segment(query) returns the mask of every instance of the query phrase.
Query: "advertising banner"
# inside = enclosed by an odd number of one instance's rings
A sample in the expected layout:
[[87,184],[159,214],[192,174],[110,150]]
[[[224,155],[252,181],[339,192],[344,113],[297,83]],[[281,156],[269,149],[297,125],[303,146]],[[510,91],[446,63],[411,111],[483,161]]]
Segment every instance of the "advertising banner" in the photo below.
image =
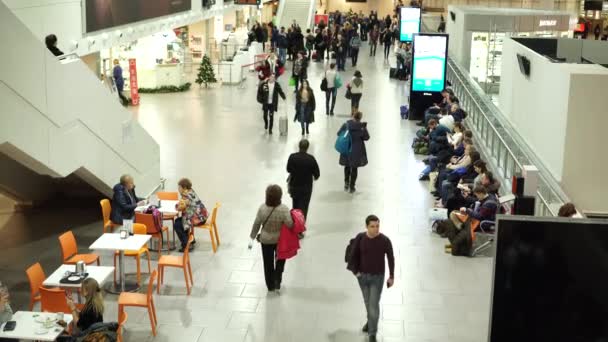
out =
[[315,14],[315,21],[314,23],[316,27],[322,20],[324,22],[327,27],[329,20],[329,15],[323,14]]
[[413,52],[412,73],[411,88],[412,92],[441,92],[445,86],[448,36],[444,35],[433,35],[415,34],[413,41]]
[[137,76],[136,59],[129,59],[129,80],[130,84],[131,104],[134,106],[140,105],[139,104],[138,83]]
[[400,14],[400,27],[400,42],[411,42],[414,34],[420,32],[421,20],[421,9],[413,7],[400,7],[399,16]]
[[86,32],[88,33],[149,19],[191,10],[191,0],[156,0],[152,1],[148,0],[85,0],[85,10]]
[[254,5],[258,6],[261,4],[261,0],[234,0],[234,3],[237,5]]

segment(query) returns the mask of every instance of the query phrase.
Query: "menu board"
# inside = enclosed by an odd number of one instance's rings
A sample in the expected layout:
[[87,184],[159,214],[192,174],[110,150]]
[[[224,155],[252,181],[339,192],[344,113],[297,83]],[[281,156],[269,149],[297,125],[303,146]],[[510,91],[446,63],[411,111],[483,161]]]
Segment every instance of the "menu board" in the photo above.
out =
[[440,92],[444,89],[445,85],[447,54],[448,36],[435,34],[430,35],[424,34],[415,34],[413,40],[413,65],[411,87],[412,91],[429,92]]
[[401,7],[399,12],[400,16],[400,41],[405,42],[411,42],[414,34],[420,32],[421,18],[421,9],[413,7]]

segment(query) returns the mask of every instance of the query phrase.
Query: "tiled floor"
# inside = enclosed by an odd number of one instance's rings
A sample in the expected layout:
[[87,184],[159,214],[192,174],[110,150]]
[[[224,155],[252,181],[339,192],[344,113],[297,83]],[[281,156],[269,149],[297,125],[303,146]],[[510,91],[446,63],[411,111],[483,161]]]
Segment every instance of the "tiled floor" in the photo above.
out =
[[[162,176],[168,178],[167,190],[175,190],[177,180],[183,176],[191,178],[195,189],[209,208],[217,201],[222,203],[218,219],[222,244],[214,255],[204,231],[197,232],[197,247],[191,255],[195,283],[192,295],[186,296],[183,275],[179,269],[167,269],[161,295],[155,295],[159,323],[158,336],[152,338],[146,310],[128,309],[129,319],[126,328],[126,341],[235,342],[301,342],[316,341],[349,342],[367,340],[359,331],[365,320],[362,298],[354,277],[344,268],[344,249],[349,239],[364,228],[364,217],[373,212],[381,218],[381,230],[392,239],[396,257],[396,284],[383,292],[379,341],[428,341],[481,342],[486,340],[491,280],[491,258],[456,258],[442,252],[445,241],[430,233],[427,212],[431,203],[426,184],[418,181],[417,176],[423,166],[409,147],[417,127],[411,122],[399,120],[399,106],[407,101],[406,83],[388,79],[388,65],[383,64],[380,48],[375,60],[369,58],[366,44],[361,52],[359,64],[366,85],[360,106],[372,137],[367,145],[369,165],[360,170],[356,194],[350,195],[342,190],[343,171],[333,146],[338,128],[349,116],[349,104],[344,97],[344,88],[339,93],[335,117],[325,117],[324,96],[318,89],[323,69],[323,64],[312,64],[308,75],[317,97],[316,121],[311,127],[311,151],[320,163],[321,177],[315,185],[310,210],[307,235],[297,257],[288,261],[281,295],[267,294],[263,282],[261,254],[258,244],[252,251],[247,249],[249,231],[257,209],[264,199],[264,188],[272,182],[284,186],[286,177],[285,165],[288,155],[296,150],[301,128],[290,120],[288,137],[279,137],[275,121],[275,135],[264,134],[260,107],[255,100],[255,81],[252,74],[243,90],[238,87],[197,88],[182,94],[142,96],[141,107],[133,109],[136,117],[161,145]],[[106,321],[117,320],[116,296],[106,294]],[[291,92],[279,111],[293,118],[294,96]],[[347,82],[354,70],[349,63],[343,77]],[[127,258],[128,272],[134,272],[134,262]],[[101,261],[106,265],[112,258],[104,255]],[[287,90],[287,74],[280,81]],[[282,200],[290,205],[291,199],[286,194]]]

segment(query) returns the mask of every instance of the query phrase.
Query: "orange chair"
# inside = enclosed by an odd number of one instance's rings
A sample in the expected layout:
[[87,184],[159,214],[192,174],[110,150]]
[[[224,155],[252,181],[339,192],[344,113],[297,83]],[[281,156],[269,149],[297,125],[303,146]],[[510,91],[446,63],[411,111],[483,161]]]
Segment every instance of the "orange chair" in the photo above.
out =
[[164,267],[175,267],[183,269],[187,291],[187,294],[190,295],[191,289],[193,286],[193,279],[191,266],[189,258],[189,249],[194,237],[190,236],[184,252],[183,256],[164,255],[160,257],[158,261],[159,273],[159,284],[157,287],[157,293],[160,293],[160,288],[163,283],[164,279]]
[[[156,230],[154,219],[153,215],[151,214],[135,213],[135,222],[142,224],[146,226],[146,231],[152,231]],[[166,240],[168,245],[169,241],[169,231],[167,227],[163,226],[160,232],[152,234],[148,234],[154,239],[159,240],[158,246],[158,250],[159,256],[161,253],[163,237],[162,235],[165,231],[167,240]]]
[[[197,228],[209,230],[212,247],[214,254],[218,248],[216,247],[220,245],[220,241],[216,222],[217,218],[217,211],[221,205],[218,201],[212,211],[211,218],[207,220],[205,224],[193,227]],[[194,234],[194,230],[191,230],[191,234]]]
[[174,201],[179,199],[178,196],[179,196],[178,192],[156,192],[156,195],[159,200],[170,200]]
[[83,261],[85,264],[90,265],[96,262],[99,266],[100,264],[99,256],[96,254],[77,254],[78,250],[76,241],[72,231],[68,231],[60,236],[59,237],[59,241],[61,246],[62,254],[62,259],[64,264],[75,264],[79,261]]
[[153,335],[156,336],[156,332],[157,320],[155,308],[153,298],[152,296],[154,287],[154,283],[157,276],[157,272],[158,271],[154,270],[151,275],[149,280],[147,292],[146,294],[124,292],[120,294],[118,301],[119,309],[119,319],[124,312],[124,306],[142,307],[146,307],[148,311],[149,316]]
[[[129,250],[125,251],[124,255],[130,257],[135,257],[137,266],[137,284],[141,284],[140,258],[143,254],[147,254],[148,268],[148,273],[152,272],[151,271],[151,264],[150,253],[147,246],[145,246],[138,250]],[[147,234],[147,230],[146,226],[140,223],[133,223],[133,234],[145,235]],[[116,268],[117,258],[121,252],[116,251],[114,257],[114,282],[116,285]]]
[[41,300],[41,296],[40,293],[39,288],[43,286],[43,283],[46,278],[44,271],[38,262],[31,266],[25,271],[29,281],[31,294],[29,310],[33,312],[33,307],[35,303]]
[[117,342],[123,342],[123,331],[124,325],[125,325],[128,318],[128,314],[125,312],[121,312],[123,313],[119,313],[119,322],[117,332]]
[[[67,314],[71,314],[71,311],[67,304],[66,295],[64,290],[58,289],[48,289],[41,286],[39,289],[41,305],[41,311],[44,312],[54,312],[52,313],[62,312]],[[77,307],[82,308],[82,305],[77,305]]]
[[103,233],[110,232],[116,227],[121,226],[111,221],[110,217],[111,213],[111,205],[110,200],[106,199],[104,199],[100,201],[101,208],[102,210],[103,224]]

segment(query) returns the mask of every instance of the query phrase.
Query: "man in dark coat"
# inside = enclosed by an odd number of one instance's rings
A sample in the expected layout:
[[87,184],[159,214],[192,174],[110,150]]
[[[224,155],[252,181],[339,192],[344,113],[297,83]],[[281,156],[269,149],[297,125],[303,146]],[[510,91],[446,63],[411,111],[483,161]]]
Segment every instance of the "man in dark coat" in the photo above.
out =
[[272,133],[274,113],[278,110],[278,98],[280,95],[283,100],[287,99],[279,83],[275,82],[275,75],[270,75],[267,80],[260,83],[257,94],[257,100],[263,107],[263,117],[265,124],[265,129],[267,129],[270,135]]
[[118,225],[123,225],[123,219],[133,219],[134,215],[134,211],[137,206],[146,204],[143,198],[138,198],[135,193],[135,187],[133,179],[130,175],[125,174],[121,176],[120,183],[115,185],[113,188],[113,195],[111,203],[111,211],[110,218],[112,222]]
[[365,141],[369,140],[370,138],[367,128],[367,122],[361,122],[362,114],[361,112],[355,112],[352,119],[343,124],[337,134],[339,136],[348,130],[351,140],[351,150],[350,154],[340,154],[339,164],[344,167],[344,175],[345,179],[344,190],[353,193],[356,191],[355,186],[358,173],[358,168],[367,165],[368,161],[365,145]]
[[313,180],[318,180],[320,176],[320,172],[318,164],[315,158],[311,155],[307,153],[309,146],[308,140],[302,139],[299,144],[299,152],[290,155],[286,167],[289,174],[289,182],[288,180],[289,192],[293,200],[292,207],[295,209],[301,209],[306,219],[313,188]]

